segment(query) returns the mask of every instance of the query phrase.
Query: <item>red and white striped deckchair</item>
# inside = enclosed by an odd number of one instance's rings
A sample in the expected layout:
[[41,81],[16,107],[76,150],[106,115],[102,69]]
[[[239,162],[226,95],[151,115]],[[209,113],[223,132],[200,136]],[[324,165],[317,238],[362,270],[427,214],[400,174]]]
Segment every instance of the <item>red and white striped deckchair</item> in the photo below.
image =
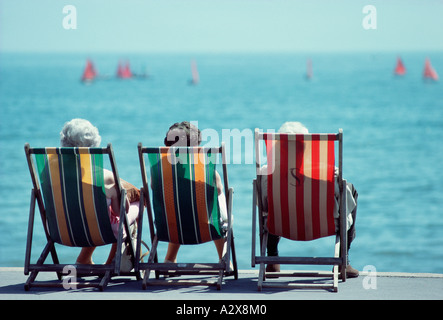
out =
[[[335,160],[336,144],[338,143],[339,172],[338,181],[343,187],[342,170],[342,130],[337,134],[289,134],[261,133],[256,129],[255,135],[257,178],[254,182],[252,265],[260,264],[259,283],[259,291],[264,284],[265,272],[265,264],[297,264],[334,265],[333,272],[328,274],[333,279],[332,283],[321,284],[320,287],[332,288],[336,292],[338,280],[337,266],[346,266],[346,232],[338,232],[336,239],[335,253],[333,257],[316,258],[312,257],[266,257],[265,252],[267,240],[269,233],[296,241],[308,241],[324,237],[335,235],[334,208],[335,198]],[[256,206],[258,213],[260,240],[260,256],[255,255]],[[266,149],[267,166],[262,168],[260,147],[264,144]],[[261,198],[267,195],[267,217],[263,208]],[[345,223],[345,213],[340,218],[340,230],[346,230]],[[340,211],[344,200],[345,193],[340,192]],[[262,190],[262,179],[267,179],[266,190]],[[319,287],[319,284],[311,285],[302,284],[303,287]],[[343,270],[341,279],[345,280],[345,275]],[[288,276],[282,272],[281,276]],[[296,275],[304,275],[302,272]]]

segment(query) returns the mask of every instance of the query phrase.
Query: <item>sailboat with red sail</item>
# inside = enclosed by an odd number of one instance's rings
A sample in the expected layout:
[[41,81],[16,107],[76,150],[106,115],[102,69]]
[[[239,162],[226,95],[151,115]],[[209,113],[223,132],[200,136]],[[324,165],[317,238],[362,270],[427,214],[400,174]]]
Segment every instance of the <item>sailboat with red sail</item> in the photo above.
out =
[[426,80],[427,79],[437,81],[438,79],[438,75],[434,68],[432,66],[429,58],[426,58],[425,63],[423,74],[423,78]]
[[120,62],[119,62],[117,70],[117,77],[123,79],[127,79],[132,77],[132,71],[131,73],[129,62],[127,62],[124,64],[123,64]]
[[398,56],[396,66],[394,70],[394,74],[398,76],[402,76],[406,74],[406,69],[403,63],[401,58],[399,57]]
[[94,66],[92,61],[88,59],[86,63],[86,66],[83,73],[82,78],[81,80],[84,82],[91,82],[96,78],[97,74],[97,73]]

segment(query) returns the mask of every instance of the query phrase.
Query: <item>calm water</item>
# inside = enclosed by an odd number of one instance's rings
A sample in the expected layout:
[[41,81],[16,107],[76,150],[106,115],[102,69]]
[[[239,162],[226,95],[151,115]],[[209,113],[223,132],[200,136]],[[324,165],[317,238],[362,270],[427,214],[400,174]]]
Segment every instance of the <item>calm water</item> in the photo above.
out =
[[[197,121],[200,129],[212,128],[222,137],[222,129],[251,131],[255,128],[276,129],[286,120],[300,120],[313,132],[337,132],[338,128],[344,129],[344,176],[356,186],[359,193],[357,236],[350,253],[352,265],[361,270],[367,265],[373,265],[380,271],[425,272],[443,273],[443,83],[423,83],[421,76],[425,58],[428,54],[436,70],[443,76],[443,53],[405,53],[402,57],[409,73],[403,78],[392,77],[397,53],[379,54],[245,55],[92,55],[98,72],[112,77],[86,86],[79,81],[87,55],[0,54],[0,148],[2,155],[0,162],[0,266],[23,266],[31,186],[23,148],[25,141],[34,146],[58,146],[59,132],[65,122],[75,117],[87,118],[100,129],[103,145],[112,141],[121,177],[141,186],[136,146],[138,142],[153,146],[162,144],[164,134],[172,123],[184,120]],[[243,164],[231,164],[228,169],[230,185],[234,187],[234,206],[236,246],[240,268],[250,268],[252,192],[253,165],[244,163],[252,150],[243,146]],[[149,71],[149,79],[120,81],[113,78],[119,59],[129,59],[134,71]],[[204,257],[216,257],[214,244],[207,244],[197,251],[195,247],[182,248],[178,259],[185,262],[188,251],[196,251]],[[191,59],[197,60],[201,81],[198,86],[188,86]],[[306,247],[297,244],[294,249],[301,254],[325,255],[332,252],[318,249],[315,242]],[[44,240],[40,221],[36,220],[34,256],[40,253]],[[306,58],[312,58],[314,77],[310,82],[304,79]],[[73,262],[78,250],[62,250],[59,255],[68,263]],[[108,248],[100,248],[93,257],[97,263],[105,260]],[[279,248],[282,254],[290,250],[284,241]]]

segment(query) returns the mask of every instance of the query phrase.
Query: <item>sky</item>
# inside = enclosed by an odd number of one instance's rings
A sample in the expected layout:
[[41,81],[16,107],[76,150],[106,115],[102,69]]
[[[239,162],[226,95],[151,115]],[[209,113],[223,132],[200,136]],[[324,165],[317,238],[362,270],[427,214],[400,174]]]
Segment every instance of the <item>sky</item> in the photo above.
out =
[[[298,52],[329,51],[408,51],[412,50],[443,51],[443,0],[150,0],[0,0],[0,52],[79,52],[83,53],[112,52],[154,53],[161,52]],[[65,28],[68,21],[73,27],[73,20],[66,19],[73,13],[62,9],[71,4],[75,9],[75,29]],[[364,8],[369,5],[373,10],[364,12]]]

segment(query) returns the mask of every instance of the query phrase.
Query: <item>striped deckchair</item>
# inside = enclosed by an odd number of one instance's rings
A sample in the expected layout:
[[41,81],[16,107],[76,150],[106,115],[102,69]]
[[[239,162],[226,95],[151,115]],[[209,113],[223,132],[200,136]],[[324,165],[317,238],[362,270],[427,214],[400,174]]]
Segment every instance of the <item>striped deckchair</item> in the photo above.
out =
[[[224,190],[226,196],[228,220],[227,226],[222,225],[216,185],[216,163],[220,153],[224,159],[224,145],[218,148],[184,147],[159,147],[153,148],[143,147],[141,142],[138,147],[143,184],[141,194],[147,210],[152,243],[152,247],[148,262],[140,264],[140,270],[146,270],[142,288],[146,289],[150,271],[155,270],[157,279],[167,271],[174,271],[174,275],[212,273],[218,274],[217,289],[220,289],[223,277],[233,275],[237,278],[237,270],[231,214],[231,206],[233,189],[228,187],[227,170],[225,160],[223,164]],[[195,245],[222,238],[226,238],[225,252],[222,260],[217,263],[158,263],[157,248],[159,241],[174,243],[184,245]],[[230,270],[231,253],[234,270]],[[152,193],[152,209],[151,204],[149,189]],[[149,168],[146,167],[145,158],[148,159]],[[147,179],[150,172],[150,180]],[[153,208],[155,220],[152,213]]]
[[[257,176],[254,182],[252,267],[260,263],[258,287],[269,286],[263,282],[266,276],[265,264],[298,264],[333,265],[333,272],[325,274],[332,277],[332,283],[307,285],[303,283],[302,287],[314,287],[331,288],[337,292],[338,274],[338,266],[342,266],[342,278],[345,282],[346,250],[346,214],[340,214],[340,231],[336,236],[335,252],[333,257],[266,257],[265,253],[268,233],[297,241],[308,241],[329,236],[335,235],[336,231],[334,219],[335,191],[335,163],[336,143],[338,143],[339,172],[338,181],[340,192],[340,213],[345,200],[345,192],[341,192],[346,181],[342,179],[342,130],[337,134],[287,134],[263,133],[256,129],[255,136]],[[260,256],[255,256],[255,237],[257,221],[256,210],[258,206],[258,213],[260,244]],[[262,167],[261,160],[261,147],[264,143],[266,150],[267,167]],[[263,207],[262,198],[267,195],[267,216]],[[294,273],[286,274],[281,272],[278,276],[294,276]],[[300,276],[313,274],[296,273]],[[294,286],[294,282],[284,286]],[[262,186],[266,186],[266,190],[262,190]],[[267,179],[265,184],[261,179]]]
[[[117,243],[117,251],[114,263],[109,265],[75,265],[78,274],[90,276],[100,275],[102,279],[99,283],[78,283],[78,286],[96,286],[102,291],[107,284],[111,276],[120,274],[121,249],[123,241],[123,226],[127,233],[126,242],[132,252],[132,259],[136,259],[126,217],[125,200],[126,192],[121,186],[114,158],[111,144],[106,148],[32,148],[26,143],[25,150],[33,185],[25,262],[25,275],[31,273],[25,285],[25,289],[29,290],[31,286],[42,286],[55,285],[41,282],[34,282],[36,277],[39,272],[49,271],[56,272],[60,280],[63,269],[72,265],[60,264],[56,251],[55,244],[72,247],[93,247]],[[112,230],[105,191],[103,167],[104,154],[108,154],[117,187],[118,198],[121,199],[119,235],[117,240]],[[36,264],[30,264],[35,210],[35,201],[39,208],[47,241],[47,244]],[[43,264],[50,252],[54,264]],[[137,276],[137,272],[132,273]]]

